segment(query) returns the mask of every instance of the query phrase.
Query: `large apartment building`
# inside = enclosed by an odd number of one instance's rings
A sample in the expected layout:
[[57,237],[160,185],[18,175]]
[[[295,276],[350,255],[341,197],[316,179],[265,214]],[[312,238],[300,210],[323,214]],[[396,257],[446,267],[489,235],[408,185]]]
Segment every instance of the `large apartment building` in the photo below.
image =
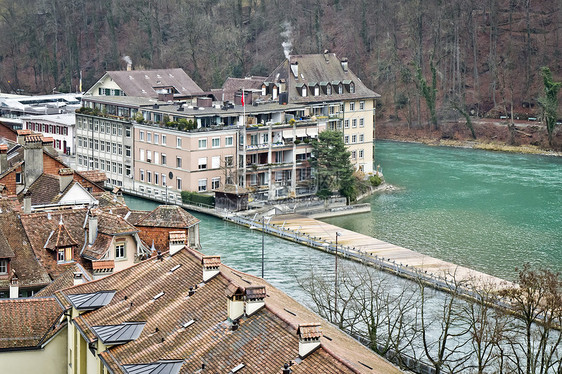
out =
[[[172,87],[173,81],[167,83],[174,95],[154,94],[137,97],[123,94],[123,88],[143,77],[136,72],[108,73],[83,99],[84,108],[76,114],[77,150],[77,162],[79,170],[102,169],[108,176],[107,187],[117,186],[155,196],[168,196],[171,200],[179,199],[181,190],[204,192],[210,192],[226,184],[237,184],[250,190],[256,199],[274,199],[309,195],[315,193],[309,161],[312,149],[310,142],[326,129],[341,131],[356,169],[368,173],[373,173],[374,103],[378,95],[366,87],[348,68],[346,59],[340,60],[333,54],[292,56],[277,67],[258,89],[244,80],[231,80],[228,92],[234,92],[234,102],[214,100],[212,95],[205,97],[196,89],[191,97]],[[119,95],[107,93],[103,87],[120,82]],[[146,74],[143,83],[151,82],[151,75]],[[168,73],[159,70],[157,76],[164,77]],[[167,75],[179,76],[176,71]]]

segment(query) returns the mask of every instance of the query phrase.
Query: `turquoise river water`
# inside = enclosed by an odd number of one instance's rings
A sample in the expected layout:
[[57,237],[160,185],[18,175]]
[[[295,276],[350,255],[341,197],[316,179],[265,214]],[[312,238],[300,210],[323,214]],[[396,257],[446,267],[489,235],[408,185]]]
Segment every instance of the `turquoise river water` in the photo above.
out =
[[[515,268],[527,262],[556,271],[562,271],[562,159],[553,157],[497,153],[467,149],[436,147],[406,143],[376,141],[376,158],[388,183],[398,187],[396,191],[377,194],[367,199],[373,205],[370,213],[327,219],[331,223],[436,257],[507,279],[515,279]],[[201,221],[201,243],[205,254],[220,254],[223,262],[240,270],[259,276],[261,272],[261,233],[254,231],[202,214],[194,213]],[[329,275],[333,273],[333,256],[322,252],[273,237],[265,236],[265,279],[299,300],[307,299],[295,282],[295,277],[307,274],[312,265]],[[127,196],[126,201],[132,209],[154,209],[156,203]]]

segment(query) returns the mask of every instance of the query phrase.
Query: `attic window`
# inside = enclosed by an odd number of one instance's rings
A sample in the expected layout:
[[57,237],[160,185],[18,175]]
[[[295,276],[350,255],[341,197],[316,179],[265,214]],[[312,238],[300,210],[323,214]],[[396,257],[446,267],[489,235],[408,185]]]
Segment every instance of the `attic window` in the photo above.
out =
[[332,93],[332,87],[329,83],[326,87],[326,93],[327,95],[331,95]]
[[337,86],[338,88],[338,94],[343,94],[343,85],[341,83]]
[[317,87],[314,87],[314,96],[319,96],[320,92],[320,90],[319,86],[315,86]]
[[230,370],[229,374],[231,373],[235,373],[239,371],[245,367],[245,364],[242,364],[242,363],[238,365],[237,366]]
[[1,259],[0,262],[0,274],[6,274],[8,273],[9,261],[8,259]]
[[303,85],[302,89],[301,93],[302,91],[302,97],[306,97],[308,93],[308,90],[306,85]]
[[349,92],[351,93],[355,93],[355,86],[353,82],[351,82],[349,86]]
[[164,292],[160,292],[160,293],[156,295],[153,297],[153,301],[155,301],[161,297],[166,293]]

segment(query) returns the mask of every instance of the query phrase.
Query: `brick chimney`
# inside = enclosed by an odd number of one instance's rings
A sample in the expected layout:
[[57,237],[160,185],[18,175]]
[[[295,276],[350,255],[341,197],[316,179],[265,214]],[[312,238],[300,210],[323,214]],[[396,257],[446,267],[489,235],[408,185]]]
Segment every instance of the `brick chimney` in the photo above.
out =
[[29,191],[25,191],[27,192],[24,192],[23,206],[24,214],[30,214],[31,212],[31,208],[32,204],[31,199],[31,192]]
[[8,162],[7,158],[8,146],[7,144],[0,144],[0,174],[4,172],[8,169]]
[[245,295],[244,290],[233,283],[230,283],[227,287],[226,294],[228,298],[227,307],[227,311],[229,320],[233,321],[243,316],[245,307],[244,297]]
[[250,316],[265,306],[266,288],[265,286],[249,286],[251,287],[246,287],[245,292],[246,299],[245,308],[245,315]]
[[73,284],[74,286],[79,285],[85,283],[85,281],[84,276],[82,272],[74,272],[73,275]]
[[25,144],[25,137],[32,134],[31,130],[27,129],[23,129],[21,130],[17,130],[17,136],[16,140],[18,144],[23,145]]
[[72,181],[74,173],[72,169],[70,168],[61,168],[58,173],[59,175],[59,182],[60,192],[64,191]]
[[38,178],[40,177],[43,172],[43,158],[42,137],[38,135],[27,135],[25,138],[24,153],[25,171],[24,176],[25,182],[25,186],[28,187]]
[[320,339],[322,336],[322,332],[320,323],[305,323],[299,325],[297,329],[297,334],[299,338],[299,355],[302,360],[320,346]]
[[18,298],[19,296],[19,281],[15,271],[12,268],[12,272],[10,280],[9,293],[9,297],[12,298]]
[[203,256],[202,260],[203,270],[203,281],[206,282],[215,276],[220,272],[220,265],[221,263],[220,256]]
[[88,227],[88,242],[90,245],[93,244],[96,239],[98,232],[98,218],[96,214],[90,210],[89,214]]

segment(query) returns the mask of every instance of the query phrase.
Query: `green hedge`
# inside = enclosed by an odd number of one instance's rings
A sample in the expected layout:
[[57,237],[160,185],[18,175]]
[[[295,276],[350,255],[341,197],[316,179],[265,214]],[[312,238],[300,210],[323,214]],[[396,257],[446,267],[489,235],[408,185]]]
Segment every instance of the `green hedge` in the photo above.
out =
[[215,205],[215,200],[214,196],[212,196],[200,194],[196,192],[186,191],[182,191],[181,194],[182,198],[182,202],[186,204],[196,204],[198,203],[203,204],[214,207]]

